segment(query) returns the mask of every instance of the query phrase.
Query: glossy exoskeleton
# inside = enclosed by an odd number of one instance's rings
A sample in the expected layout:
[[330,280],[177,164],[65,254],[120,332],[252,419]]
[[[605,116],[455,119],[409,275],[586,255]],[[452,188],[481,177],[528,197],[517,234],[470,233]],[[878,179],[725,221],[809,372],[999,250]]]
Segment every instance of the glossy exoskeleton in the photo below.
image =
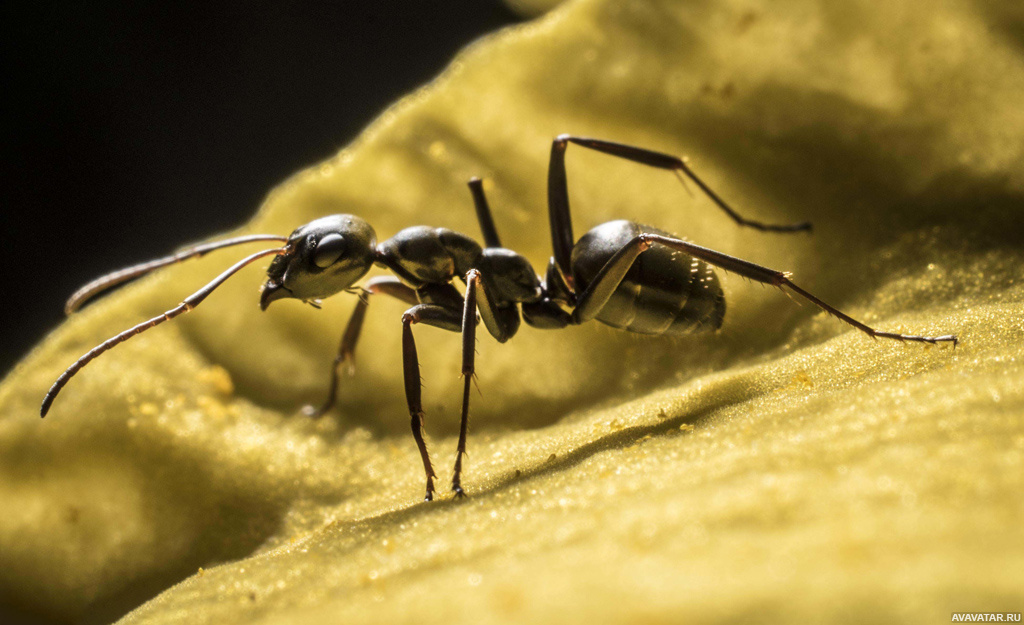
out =
[[[402,342],[405,389],[412,429],[426,475],[426,500],[433,499],[435,474],[424,439],[419,365],[412,327],[422,323],[462,334],[464,387],[460,431],[451,489],[462,496],[461,474],[467,436],[470,385],[475,369],[475,334],[479,316],[488,332],[501,343],[510,339],[519,329],[521,320],[537,328],[556,329],[593,320],[641,334],[670,335],[719,329],[725,314],[724,295],[711,266],[792,292],[870,336],[927,343],[957,342],[955,335],[921,336],[878,331],[852,318],[794,284],[787,274],[691,243],[652,227],[623,219],[596,226],[577,241],[572,232],[564,157],[570,143],[670,172],[690,180],[738,224],[765,231],[790,232],[810,230],[810,224],[770,225],[745,219],[735,212],[678,157],[608,141],[561,135],[552,143],[548,184],[549,215],[554,254],[542,279],[523,256],[502,247],[479,178],[469,183],[485,245],[466,235],[444,228],[413,226],[378,244],[373,228],[358,216],[343,214],[324,217],[297,228],[290,236],[249,235],[189,248],[175,255],[128,268],[90,282],[71,297],[66,308],[69,314],[98,293],[152,270],[228,246],[257,241],[281,241],[285,245],[251,254],[174,308],[109,339],[82,356],[57,379],[42,402],[43,417],[66,382],[92,359],[128,338],[190,310],[235,272],[261,257],[273,256],[259,302],[264,311],[273,301],[290,297],[316,305],[319,300],[350,289],[376,264],[395,275],[372,278],[358,291],[360,298],[344,332],[330,375],[330,387],[323,405],[305,412],[318,417],[335,404],[340,366],[351,361],[371,295],[386,294],[412,306],[402,315]],[[452,285],[455,278],[466,284],[463,294]]]

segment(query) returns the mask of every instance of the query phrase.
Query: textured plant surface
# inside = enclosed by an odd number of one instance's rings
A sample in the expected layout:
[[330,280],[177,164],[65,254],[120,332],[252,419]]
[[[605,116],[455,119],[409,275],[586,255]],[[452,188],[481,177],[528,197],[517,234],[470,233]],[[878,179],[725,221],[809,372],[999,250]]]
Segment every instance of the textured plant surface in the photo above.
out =
[[[71,381],[44,422],[36,416],[42,395],[61,369],[98,341],[170,307],[245,252],[224,252],[161,272],[82,311],[48,337],[0,386],[0,599],[66,621],[103,622],[127,613],[127,623],[556,622],[946,622],[951,611],[1020,611],[1024,596],[1024,400],[1020,266],[1024,197],[1024,16],[1014,1],[743,0],[636,2],[581,0],[472,46],[434,84],[393,107],[350,148],[278,186],[245,231],[283,233],[322,214],[351,211],[372,221],[382,239],[408,225],[431,224],[479,234],[465,180],[484,176],[503,240],[543,268],[550,253],[546,212],[546,162],[552,137],[564,132],[602,137],[685,155],[716,189],[750,217],[773,222],[814,221],[814,235],[771,235],[739,230],[703,197],[688,195],[670,175],[570,148],[569,177],[577,235],[609,218],[631,217],[772,267],[794,271],[797,283],[881,329],[960,334],[957,350],[875,341],[773,290],[726,277],[729,310],[721,332],[670,341],[634,336],[594,324],[554,333],[525,328],[506,346],[481,336],[464,501],[421,503],[422,475],[401,392],[400,302],[372,302],[354,377],[344,379],[339,409],[317,422],[298,412],[324,392],[328,364],[354,299],[346,294],[325,302],[323,311],[286,301],[261,314],[257,305],[261,266],[246,269],[193,313],[123,344]],[[451,474],[458,417],[460,342],[455,334],[418,329],[430,447],[443,478]]]

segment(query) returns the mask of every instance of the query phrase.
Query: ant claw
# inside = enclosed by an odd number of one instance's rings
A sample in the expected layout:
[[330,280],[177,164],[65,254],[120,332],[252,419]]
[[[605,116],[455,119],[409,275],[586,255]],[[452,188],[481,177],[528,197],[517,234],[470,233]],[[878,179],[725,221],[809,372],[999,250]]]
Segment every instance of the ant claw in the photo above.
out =
[[455,499],[462,499],[466,497],[464,490],[459,486],[453,486],[452,491],[454,494]]

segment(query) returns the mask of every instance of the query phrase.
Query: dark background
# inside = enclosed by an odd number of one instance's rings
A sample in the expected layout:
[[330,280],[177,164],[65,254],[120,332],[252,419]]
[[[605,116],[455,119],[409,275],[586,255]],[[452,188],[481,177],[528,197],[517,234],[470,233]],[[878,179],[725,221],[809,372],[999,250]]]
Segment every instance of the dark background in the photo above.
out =
[[[3,49],[3,164],[0,206],[3,228],[0,261],[3,301],[0,305],[0,376],[62,319],[63,301],[80,285],[102,273],[157,256],[245,222],[271,188],[296,170],[333,155],[392,102],[440,72],[458,50],[473,39],[519,19],[496,0],[338,2],[337,8],[321,9],[324,5],[237,0],[212,4],[56,2],[6,3],[0,9],[0,45]],[[0,623],[38,622],[28,615],[10,613],[0,597]]]
[[0,246],[3,298],[0,308],[0,375],[5,374],[43,335],[62,320],[63,301],[79,286],[102,273],[167,253],[245,222],[271,188],[295,171],[334,154],[394,100],[435,76],[464,44],[519,18],[496,0],[338,2],[336,6],[238,0],[217,3],[154,3],[36,2],[6,3],[0,8],[4,70],[3,165],[0,204],[4,234]]

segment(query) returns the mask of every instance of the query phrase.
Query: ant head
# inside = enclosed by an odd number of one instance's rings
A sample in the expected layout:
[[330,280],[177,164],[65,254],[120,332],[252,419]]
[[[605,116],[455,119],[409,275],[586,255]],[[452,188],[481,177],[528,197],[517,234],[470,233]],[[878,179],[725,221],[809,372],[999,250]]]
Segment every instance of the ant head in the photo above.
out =
[[273,300],[290,297],[305,301],[325,298],[347,289],[366,274],[374,263],[376,252],[376,235],[371,226],[361,218],[351,215],[333,215],[315,220],[298,228],[289,236],[285,252],[274,259],[267,271],[267,280],[263,287],[260,304],[264,311]]

